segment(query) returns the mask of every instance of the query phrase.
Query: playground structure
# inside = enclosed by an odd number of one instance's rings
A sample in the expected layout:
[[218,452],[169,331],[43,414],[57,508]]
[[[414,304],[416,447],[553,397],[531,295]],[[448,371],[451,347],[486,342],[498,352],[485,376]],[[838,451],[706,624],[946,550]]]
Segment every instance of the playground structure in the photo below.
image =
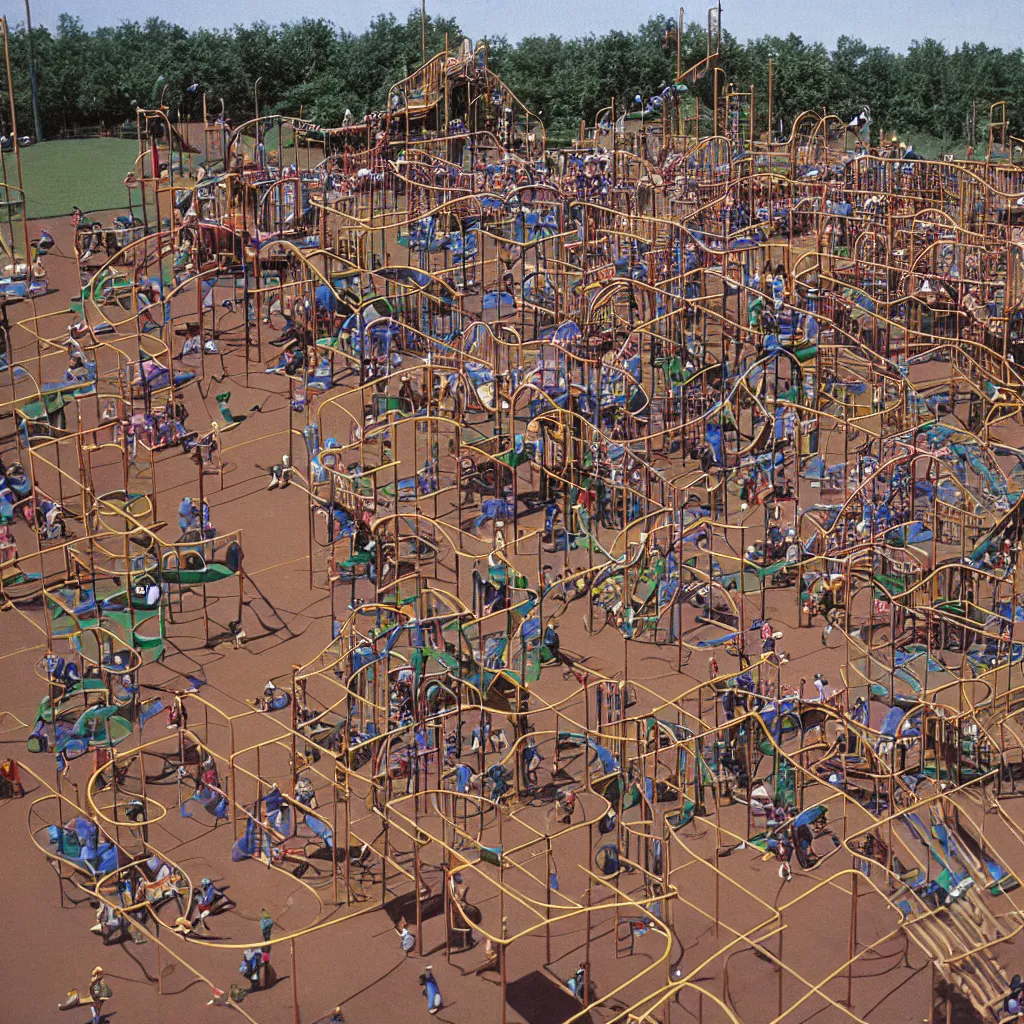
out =
[[[1024,169],[997,159],[936,163],[873,152],[834,115],[801,114],[787,139],[757,135],[754,89],[727,81],[717,7],[709,14],[707,57],[657,96],[623,111],[612,102],[567,150],[548,151],[543,125],[488,68],[485,45],[442,51],[390,91],[386,110],[336,129],[277,114],[188,136],[162,109],[138,109],[139,146],[124,216],[72,225],[80,291],[49,302],[44,265],[53,244],[23,221],[8,236],[3,341],[0,597],[5,635],[42,637],[34,722],[5,708],[2,732],[26,737],[26,752],[2,774],[12,795],[26,787],[30,838],[70,887],[98,901],[140,941],[172,961],[217,994],[230,987],[208,964],[255,946],[289,946],[293,981],[317,942],[346,941],[376,912],[417,923],[416,950],[497,978],[486,1019],[535,1021],[538,997],[562,1020],[794,1021],[810,1007],[837,1019],[866,1020],[881,999],[891,1020],[965,1000],[982,1020],[999,1020],[1014,972],[1024,838],[1014,807],[1024,770],[1024,598],[1020,584],[1024,447]],[[272,563],[305,565],[305,589],[326,603],[302,637],[281,635],[293,667],[245,704],[224,700],[214,673],[187,669],[181,638],[234,659],[264,623],[253,607],[276,583],[244,565],[260,523],[218,530],[232,506],[212,499],[254,474],[250,444],[268,439],[276,465],[259,467],[261,509],[276,515]],[[263,942],[244,914],[227,942],[191,922],[202,885],[182,856],[196,836],[242,890],[287,892],[303,921]],[[922,1006],[899,1004],[913,955],[931,967]],[[820,664],[833,679],[819,694],[797,682]],[[232,393],[284,398],[274,414]],[[703,110],[693,91],[710,76],[714,101]],[[236,1009],[264,1020],[257,999]]]

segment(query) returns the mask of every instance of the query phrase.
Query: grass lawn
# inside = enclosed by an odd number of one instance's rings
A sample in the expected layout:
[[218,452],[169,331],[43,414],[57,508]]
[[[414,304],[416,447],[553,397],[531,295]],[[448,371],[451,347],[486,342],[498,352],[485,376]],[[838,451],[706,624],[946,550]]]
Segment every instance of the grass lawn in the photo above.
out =
[[[128,192],[122,180],[133,168],[138,152],[138,142],[121,139],[88,139],[46,142],[24,148],[22,152],[22,168],[29,215],[32,219],[70,214],[75,204],[86,212],[120,209],[127,206]],[[5,154],[8,181],[17,185],[17,172],[13,154]]]

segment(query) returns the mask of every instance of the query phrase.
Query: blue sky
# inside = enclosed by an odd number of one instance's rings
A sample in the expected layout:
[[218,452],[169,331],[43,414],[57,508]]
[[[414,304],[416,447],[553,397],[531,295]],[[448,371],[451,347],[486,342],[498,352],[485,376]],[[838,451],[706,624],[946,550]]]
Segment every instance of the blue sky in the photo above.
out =
[[[843,33],[898,50],[915,40],[930,36],[953,46],[963,42],[984,42],[1007,49],[1024,47],[1024,0],[844,0],[841,4],[835,0],[727,0],[723,5],[723,26],[739,39],[794,32],[810,40],[831,44]],[[273,23],[282,20],[324,16],[349,30],[361,31],[375,14],[391,10],[402,19],[419,0],[344,0],[328,5],[319,0],[217,0],[176,0],[172,3],[138,0],[126,5],[122,0],[34,0],[33,22],[53,27],[60,11],[74,11],[89,28],[126,19],[141,20],[154,14],[187,26],[222,26],[262,19]],[[568,36],[630,28],[651,16],[674,13],[675,8],[655,0],[428,0],[428,11],[455,18],[471,37],[502,33],[514,40],[526,35],[553,33]],[[704,20],[708,0],[687,5],[687,20]],[[11,3],[10,21],[22,20],[21,3]]]

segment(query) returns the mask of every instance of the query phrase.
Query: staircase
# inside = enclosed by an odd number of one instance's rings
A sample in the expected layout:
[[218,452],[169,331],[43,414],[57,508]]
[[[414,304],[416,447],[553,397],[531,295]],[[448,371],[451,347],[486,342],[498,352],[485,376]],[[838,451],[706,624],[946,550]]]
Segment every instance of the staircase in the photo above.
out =
[[995,954],[992,944],[1007,939],[1005,931],[985,904],[982,895],[973,887],[962,897],[936,912],[907,920],[903,926],[907,934],[933,961],[947,983],[953,984],[985,1019],[997,1020],[1002,1001],[1009,989],[1009,981]]

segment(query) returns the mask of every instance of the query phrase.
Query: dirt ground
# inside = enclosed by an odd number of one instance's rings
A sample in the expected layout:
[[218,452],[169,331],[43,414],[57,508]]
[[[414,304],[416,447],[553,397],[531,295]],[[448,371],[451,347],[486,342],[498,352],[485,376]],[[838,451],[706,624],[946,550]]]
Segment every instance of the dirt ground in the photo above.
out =
[[[239,1008],[250,1020],[315,1022],[340,1005],[349,1024],[408,1018],[426,1013],[418,977],[430,964],[445,1000],[437,1019],[455,1024],[489,1021],[553,1024],[573,1018],[609,1022],[647,993],[698,967],[693,984],[656,1011],[655,1020],[716,1022],[728,1020],[724,1004],[743,1022],[778,1020],[822,1024],[851,1018],[815,993],[851,1000],[855,1019],[892,1022],[974,1020],[973,1011],[956,995],[948,1018],[928,960],[898,931],[898,921],[871,888],[853,897],[850,873],[819,876],[798,870],[788,885],[756,848],[729,851],[729,883],[717,883],[709,866],[723,856],[710,822],[698,816],[681,834],[689,865],[673,912],[671,950],[654,931],[631,937],[628,912],[611,907],[612,896],[646,897],[626,873],[611,884],[593,879],[600,802],[585,792],[573,828],[553,845],[560,891],[572,900],[592,899],[589,923],[576,913],[546,928],[531,900],[543,902],[551,867],[543,855],[513,871],[485,866],[467,873],[468,895],[489,931],[535,929],[506,956],[506,1005],[497,971],[484,971],[483,943],[446,957],[436,848],[426,846],[422,873],[431,893],[423,899],[418,949],[405,956],[393,924],[402,911],[415,924],[415,892],[405,875],[391,878],[382,906],[380,874],[355,881],[351,901],[335,907],[330,889],[314,889],[252,860],[232,863],[233,825],[196,808],[192,818],[179,813],[173,778],[150,793],[168,812],[149,827],[149,844],[175,858],[194,881],[208,875],[238,904],[210,919],[211,931],[187,941],[169,931],[174,913],[161,916],[168,952],[129,940],[107,947],[90,930],[96,912],[73,878],[59,876],[31,838],[46,846],[45,826],[59,820],[42,784],[28,777],[26,798],[0,803],[0,896],[9,925],[8,952],[0,961],[3,1022],[86,1021],[89,1010],[58,1011],[69,988],[85,989],[92,967],[103,965],[113,994],[106,1008],[115,1022],[182,1019],[199,1022],[224,1018],[232,1010],[208,1004],[213,991],[240,981],[238,945],[260,945],[258,921],[264,909],[276,922],[270,959],[277,979],[269,989],[249,994]],[[245,646],[235,650],[224,635],[239,606],[235,580],[210,586],[206,609],[194,591],[176,601],[164,660],[143,670],[146,685],[174,689],[189,675],[205,678],[204,697],[230,714],[247,712],[269,678],[286,685],[293,667],[312,660],[331,640],[331,600],[323,548],[315,542],[310,580],[308,502],[300,487],[267,491],[268,471],[287,450],[289,407],[283,379],[252,367],[246,384],[244,354],[234,349],[184,392],[195,423],[219,419],[215,393],[230,389],[232,411],[247,418],[223,438],[223,473],[208,473],[202,483],[219,533],[243,530]],[[560,618],[561,645],[594,671],[636,679],[667,699],[707,676],[706,659],[684,654],[680,674],[677,648],[627,642],[613,627],[591,634],[580,602]],[[0,614],[0,707],[31,727],[46,686],[36,671],[47,645],[39,608]],[[839,688],[846,651],[838,629],[824,647],[819,629],[798,628],[796,598],[792,589],[768,592],[768,618],[784,635],[787,689],[821,671]],[[51,292],[36,305],[61,330],[74,320],[64,311],[79,286],[67,222],[47,222],[60,248],[49,260]],[[198,492],[197,466],[172,448],[156,456],[158,514],[171,538],[179,499]],[[563,698],[565,715],[583,719],[585,699],[577,682],[549,666],[533,688],[549,703]],[[512,844],[527,827],[547,828],[547,810],[539,805],[482,825],[481,838]],[[57,785],[52,755],[25,754],[26,728],[0,735],[0,754],[20,758],[52,787]],[[251,714],[235,723],[235,750],[280,736],[281,716]],[[572,998],[563,982],[589,957],[593,992],[602,1002],[588,1013]],[[288,747],[284,741],[247,767],[268,779],[288,777]],[[95,492],[121,487],[121,461],[106,452],[93,467]],[[722,807],[719,824],[743,839],[750,827],[745,806]],[[379,829],[372,812],[358,805],[348,826],[361,840],[373,840]],[[438,573],[470,594],[473,563],[462,557]],[[215,717],[203,725],[211,749],[227,750],[226,728]],[[525,572],[536,574],[539,555],[535,537],[515,557]],[[7,463],[17,457],[10,422],[2,423],[0,453]],[[880,941],[847,971],[854,904],[858,952]],[[763,939],[754,949],[734,937],[760,923]],[[410,839],[395,834],[394,856],[411,864]],[[411,809],[428,833],[440,826],[429,808]],[[142,738],[156,740],[166,724],[162,714],[146,724]],[[14,528],[19,547],[34,551],[35,539],[23,524]],[[29,336],[14,330],[15,354],[35,351]],[[70,798],[85,776],[78,769],[60,784]],[[134,467],[141,489],[150,490],[149,466]],[[252,803],[256,786],[245,778],[238,800]],[[749,618],[759,615],[760,594],[745,596]],[[749,509],[750,537],[757,537],[762,511]],[[334,593],[339,613],[351,597],[346,584]],[[719,652],[723,672],[736,668],[736,658]],[[24,303],[9,310],[15,322],[30,312]],[[554,758],[548,748],[540,775],[545,779]],[[370,598],[369,583],[358,582],[357,596]],[[817,495],[806,488],[800,502],[810,505]],[[521,524],[536,530],[542,512]],[[583,756],[567,767],[580,776]],[[538,730],[555,726],[538,714]],[[782,930],[771,924],[780,906]],[[851,867],[837,857],[833,872]],[[498,890],[499,878],[517,899]]]

